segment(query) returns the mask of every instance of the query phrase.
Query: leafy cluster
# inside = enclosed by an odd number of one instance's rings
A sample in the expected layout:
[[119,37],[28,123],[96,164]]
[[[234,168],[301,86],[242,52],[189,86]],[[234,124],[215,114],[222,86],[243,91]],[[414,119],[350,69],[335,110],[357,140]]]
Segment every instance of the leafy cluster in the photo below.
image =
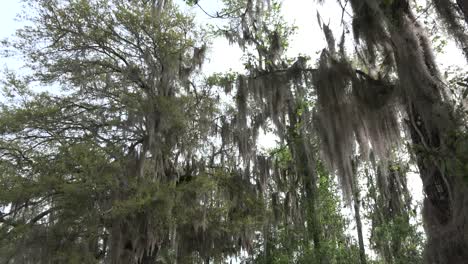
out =
[[[349,0],[343,6],[343,13],[353,12],[352,26],[355,39],[354,62],[347,56],[344,33],[339,44],[328,26],[319,22],[328,44],[313,68],[307,57],[288,58],[285,54],[295,27],[283,22],[280,2],[261,0],[224,0],[222,9],[211,17],[227,22],[209,32],[198,30],[193,16],[185,14],[171,0],[27,0],[31,24],[18,31],[14,39],[2,42],[10,55],[20,54],[28,70],[24,75],[5,71],[0,112],[0,263],[224,263],[238,256],[246,263],[433,263],[459,263],[466,255],[466,182],[461,180],[467,176],[466,74],[456,70],[440,73],[433,57],[431,43],[407,0]],[[244,71],[221,73],[202,78],[202,69],[210,35],[226,38],[244,51]],[[408,168],[418,167],[427,196],[423,210],[427,241],[424,253],[420,219],[408,188]],[[460,24],[453,16],[459,10],[434,0],[436,10],[461,47],[466,37]],[[257,143],[261,131],[277,135],[277,145],[266,151],[260,150]],[[186,5],[202,8],[200,1],[185,0]],[[411,157],[404,161],[397,159],[403,152]],[[366,227],[371,235],[365,238]]]

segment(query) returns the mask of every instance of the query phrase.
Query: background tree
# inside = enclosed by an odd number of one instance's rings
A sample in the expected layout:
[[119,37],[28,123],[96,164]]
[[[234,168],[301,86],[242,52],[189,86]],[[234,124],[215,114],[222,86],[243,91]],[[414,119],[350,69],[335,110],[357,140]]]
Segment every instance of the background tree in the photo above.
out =
[[[262,207],[250,182],[242,179],[233,159],[219,162],[219,155],[230,156],[223,150],[211,149],[209,142],[217,130],[211,124],[217,118],[216,97],[207,86],[196,87],[191,79],[203,62],[205,47],[201,33],[194,30],[193,18],[182,14],[171,1],[152,3],[141,1],[30,1],[33,25],[18,31],[18,37],[8,44],[25,58],[32,75],[17,79],[12,73],[6,81],[7,91],[14,103],[2,105],[1,124],[1,207],[1,261],[9,263],[122,263],[189,262],[223,257],[249,248],[250,228],[257,222],[257,209]],[[35,84],[60,88],[60,95],[33,92],[27,88]]]
[[[428,198],[426,208],[431,212],[426,212],[426,218],[429,238],[426,253],[427,261],[452,262],[463,262],[466,245],[464,235],[453,233],[463,226],[466,186],[457,164],[462,164],[464,159],[457,147],[450,147],[454,141],[463,143],[464,132],[447,96],[447,90],[435,63],[430,44],[423,29],[418,23],[408,1],[384,1],[380,2],[362,1],[349,1],[354,12],[353,28],[359,56],[366,67],[365,71],[355,69],[346,56],[342,37],[337,50],[332,31],[323,26],[328,45],[328,51],[323,51],[318,70],[304,69],[300,72],[315,72],[313,79],[318,99],[318,132],[322,136],[323,148],[327,163],[339,172],[342,187],[349,200],[353,185],[352,158],[355,150],[354,143],[357,139],[364,158],[369,155],[369,144],[382,167],[388,163],[393,144],[400,141],[400,129],[408,125],[416,159]],[[245,11],[240,16],[240,30],[235,34],[227,37],[237,40],[242,46],[250,41],[249,33],[255,31],[262,5],[261,1],[245,1]],[[247,87],[254,95],[258,89],[259,78],[253,74],[252,79]],[[260,69],[265,69],[261,76],[277,75],[279,68],[268,69],[258,64]],[[398,123],[399,106],[403,107],[408,124]],[[274,91],[279,82],[276,78],[274,82],[263,85],[272,89],[263,93]],[[282,75],[288,80],[282,84],[295,80],[293,76]],[[287,102],[279,98],[276,103],[281,114],[281,106],[278,102]],[[278,49],[270,52],[270,57],[276,57]],[[438,244],[448,240],[454,241],[450,244]],[[278,72],[288,72],[283,68]],[[451,136],[458,133],[456,139]],[[383,177],[382,182],[388,181]]]

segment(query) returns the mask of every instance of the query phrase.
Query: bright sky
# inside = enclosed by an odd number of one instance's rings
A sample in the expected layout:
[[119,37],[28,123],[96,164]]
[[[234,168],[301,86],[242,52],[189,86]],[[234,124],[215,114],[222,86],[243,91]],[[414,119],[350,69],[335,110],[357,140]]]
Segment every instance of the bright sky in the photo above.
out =
[[[329,1],[332,3],[323,6],[317,5],[315,1],[309,0],[285,0],[283,6],[282,11],[285,19],[288,23],[296,25],[298,28],[296,34],[292,37],[287,55],[291,57],[296,57],[299,55],[308,55],[313,58],[317,58],[317,52],[321,51],[326,45],[326,43],[317,22],[316,10],[318,9],[325,22],[331,21],[332,28],[338,27],[339,23],[334,19],[329,19],[337,14],[341,14],[341,10],[335,1]],[[230,69],[237,70],[243,70],[240,61],[243,52],[236,46],[230,46],[227,40],[223,39],[218,39],[214,41],[209,60],[204,69],[206,73],[226,71]],[[199,3],[207,13],[214,14],[220,10],[221,0],[200,0]],[[210,23],[210,24],[217,23],[217,20],[210,18],[206,15],[196,6],[186,10],[188,10],[195,13],[199,22],[203,24]],[[336,34],[342,34],[341,31]]]
[[[301,54],[308,55],[313,58],[317,58],[317,53],[323,49],[326,45],[325,39],[318,25],[316,12],[319,11],[324,22],[327,23],[330,21],[330,25],[336,36],[340,36],[342,31],[340,25],[341,9],[335,1],[328,1],[327,5],[321,6],[317,5],[316,1],[308,0],[285,0],[283,3],[283,10],[284,18],[290,23],[294,23],[298,28],[297,34],[291,40],[291,46],[288,52],[288,56],[295,57]],[[242,65],[240,60],[242,53],[240,49],[236,46],[230,46],[226,40],[222,39],[216,39],[210,52],[209,57],[204,69],[205,74],[209,74],[215,72],[224,72],[230,69],[242,71]],[[16,14],[22,12],[21,7],[20,0],[3,0],[0,12],[0,39],[11,36],[14,32],[22,24],[14,21]],[[438,60],[442,67],[455,64],[463,67],[467,67],[465,61],[461,53],[452,42],[447,46],[445,54],[438,55]],[[419,178],[415,173],[410,176],[410,188],[416,196],[417,200],[421,200],[422,196],[421,183]],[[208,13],[215,14],[221,5],[219,0],[200,0],[200,4]],[[198,21],[202,23],[217,23],[211,19],[201,12],[198,7],[189,8],[185,6],[184,9],[190,10],[197,14]],[[18,69],[20,62],[16,60],[2,58],[0,61],[0,67],[4,68],[6,66],[13,69]],[[275,141],[273,135],[267,135],[260,139],[262,145],[268,145]],[[349,19],[345,15],[345,19]]]
[[[19,14],[21,11],[21,5],[19,0],[3,0],[2,7],[0,10],[0,40],[11,36],[20,25],[20,23],[15,20],[16,14]],[[20,62],[10,59],[1,58],[0,63],[0,69],[4,70],[5,66],[15,69],[19,67]]]

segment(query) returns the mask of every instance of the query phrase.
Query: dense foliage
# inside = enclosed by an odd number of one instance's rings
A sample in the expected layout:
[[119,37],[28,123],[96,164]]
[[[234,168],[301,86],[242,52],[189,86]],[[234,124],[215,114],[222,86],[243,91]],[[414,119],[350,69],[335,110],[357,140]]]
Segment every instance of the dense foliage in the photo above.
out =
[[[350,44],[345,30],[338,41],[318,13],[318,22],[328,45],[316,61],[304,56],[289,58],[285,54],[296,28],[283,21],[280,2],[264,0],[223,0],[217,14],[208,14],[198,1],[173,2],[169,0],[27,0],[29,26],[20,29],[15,37],[3,42],[5,56],[20,57],[27,69],[22,74],[4,71],[0,127],[0,263],[229,263],[235,260],[247,263],[462,263],[468,258],[468,180],[467,87],[466,72],[449,69],[441,75],[432,52],[432,43],[413,12],[432,20],[435,13],[444,23],[433,27],[442,37],[432,40],[440,51],[445,47],[439,38],[447,38],[440,28],[444,27],[462,50],[467,48],[466,22],[457,16],[468,12],[461,1],[434,1],[426,8],[406,0],[360,0],[338,1],[343,8],[342,25],[353,29],[354,42]],[[225,38],[242,49],[244,70],[203,75],[203,62],[213,38]],[[420,206],[414,200],[408,186],[409,170],[415,168],[422,180],[425,196],[422,224]],[[207,15],[222,21],[207,29],[197,25],[194,16],[181,11],[179,4],[200,8]],[[258,147],[258,139],[266,132],[276,135],[277,141],[266,151]]]

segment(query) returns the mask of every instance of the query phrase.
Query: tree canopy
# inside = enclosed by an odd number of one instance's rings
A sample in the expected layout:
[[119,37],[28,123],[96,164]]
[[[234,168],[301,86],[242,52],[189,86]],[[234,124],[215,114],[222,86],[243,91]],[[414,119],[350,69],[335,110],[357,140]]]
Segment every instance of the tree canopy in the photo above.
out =
[[[131,263],[144,264],[167,263],[370,263],[464,263],[468,257],[468,100],[467,69],[440,71],[433,49],[443,50],[444,46],[433,43],[418,19],[424,15],[443,38],[455,42],[464,54],[468,54],[467,11],[465,1],[432,0],[423,8],[420,1],[398,0],[337,0],[342,9],[342,35],[317,15],[320,32],[310,32],[326,39],[327,45],[315,61],[306,56],[287,57],[286,52],[296,28],[282,17],[282,3],[271,0],[224,0],[215,14],[205,12],[202,0],[174,2],[170,0],[25,0],[27,18],[31,23],[17,31],[16,36],[2,42],[5,56],[19,56],[27,69],[21,73],[6,70],[2,77],[3,88],[0,115],[0,263]],[[206,76],[203,69],[212,41],[223,37],[243,51],[243,71],[220,72]],[[422,180],[425,195],[423,208],[415,202],[407,180],[415,169]],[[182,10],[186,4],[221,23],[206,27],[199,25],[195,16]],[[265,150],[259,147],[259,139],[265,133],[274,134],[278,140]],[[324,5],[337,1],[317,1]]]

